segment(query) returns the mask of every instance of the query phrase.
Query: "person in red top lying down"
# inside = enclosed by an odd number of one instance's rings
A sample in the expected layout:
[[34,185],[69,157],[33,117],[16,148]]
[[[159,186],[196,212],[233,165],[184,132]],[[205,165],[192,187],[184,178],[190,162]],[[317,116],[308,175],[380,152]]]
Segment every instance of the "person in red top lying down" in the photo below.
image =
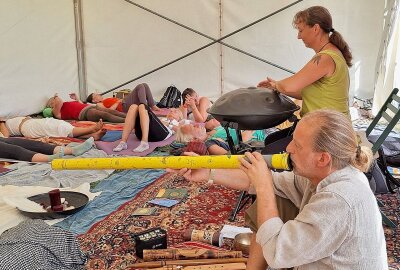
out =
[[153,110],[160,110],[156,105],[150,89],[146,83],[142,83],[137,85],[132,91],[132,92],[127,95],[122,99],[111,97],[105,98],[100,94],[96,93],[92,93],[87,97],[86,102],[96,104],[98,107],[111,109],[127,113],[130,106],[134,104],[138,105],[142,104],[146,105]]
[[[126,114],[125,113],[110,109],[98,107],[95,105],[89,104],[85,104],[77,100],[64,102],[61,98],[56,95],[49,99],[47,103],[46,107],[52,108],[52,112],[54,117],[58,119],[65,120],[70,120],[93,121],[97,122],[101,119],[104,121],[116,123],[124,123]],[[71,99],[77,99],[76,94],[70,94]]]

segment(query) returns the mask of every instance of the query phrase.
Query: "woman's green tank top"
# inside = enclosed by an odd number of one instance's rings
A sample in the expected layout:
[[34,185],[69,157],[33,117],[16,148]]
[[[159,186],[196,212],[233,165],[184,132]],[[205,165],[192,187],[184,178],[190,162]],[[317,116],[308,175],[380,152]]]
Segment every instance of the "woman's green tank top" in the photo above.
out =
[[301,116],[312,111],[325,108],[334,109],[343,113],[350,117],[349,108],[349,84],[350,84],[348,67],[344,58],[336,52],[331,50],[325,50],[318,53],[321,54],[328,54],[334,61],[336,66],[335,71],[330,77],[324,77],[303,89],[301,93],[302,97],[302,105]]

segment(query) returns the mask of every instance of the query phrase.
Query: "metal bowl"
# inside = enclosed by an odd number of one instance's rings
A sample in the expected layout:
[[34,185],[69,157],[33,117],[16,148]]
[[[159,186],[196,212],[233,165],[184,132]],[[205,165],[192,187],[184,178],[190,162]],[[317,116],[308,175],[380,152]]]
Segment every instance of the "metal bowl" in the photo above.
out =
[[238,251],[243,251],[241,252],[245,255],[249,255],[249,251],[251,240],[253,233],[239,233],[241,234],[237,234],[234,239],[234,249]]
[[[33,219],[53,219],[64,218],[79,211],[80,210],[85,207],[89,200],[88,196],[83,193],[71,191],[60,191],[60,196],[67,201],[69,206],[74,206],[74,209],[66,210],[58,212],[51,211],[47,212],[32,212],[24,211],[20,210],[23,214]],[[44,193],[36,195],[26,198],[32,201],[38,203],[38,204],[43,203],[50,206],[50,199],[48,193]]]

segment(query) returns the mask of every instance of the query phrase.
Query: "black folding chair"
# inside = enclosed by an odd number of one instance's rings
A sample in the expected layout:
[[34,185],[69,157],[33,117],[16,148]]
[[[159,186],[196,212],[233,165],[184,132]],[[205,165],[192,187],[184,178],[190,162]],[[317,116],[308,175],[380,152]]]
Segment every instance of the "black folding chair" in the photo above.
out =
[[[381,134],[380,134],[375,142],[371,148],[374,155],[379,150],[382,144],[388,136],[400,119],[400,102],[399,89],[395,87],[383,105],[374,119],[368,127],[366,131],[366,137],[368,137],[379,122],[384,118],[388,123],[388,124]],[[381,211],[383,222],[394,229],[397,225],[391,220]],[[380,207],[385,206],[379,199],[378,204]]]

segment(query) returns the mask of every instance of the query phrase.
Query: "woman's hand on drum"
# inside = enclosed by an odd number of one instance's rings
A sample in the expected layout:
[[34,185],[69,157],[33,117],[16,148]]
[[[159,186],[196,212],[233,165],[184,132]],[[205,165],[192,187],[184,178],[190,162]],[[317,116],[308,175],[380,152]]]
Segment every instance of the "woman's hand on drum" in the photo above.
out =
[[267,78],[267,79],[262,81],[258,83],[257,87],[261,87],[266,88],[277,91],[276,85],[276,81],[268,77]]

